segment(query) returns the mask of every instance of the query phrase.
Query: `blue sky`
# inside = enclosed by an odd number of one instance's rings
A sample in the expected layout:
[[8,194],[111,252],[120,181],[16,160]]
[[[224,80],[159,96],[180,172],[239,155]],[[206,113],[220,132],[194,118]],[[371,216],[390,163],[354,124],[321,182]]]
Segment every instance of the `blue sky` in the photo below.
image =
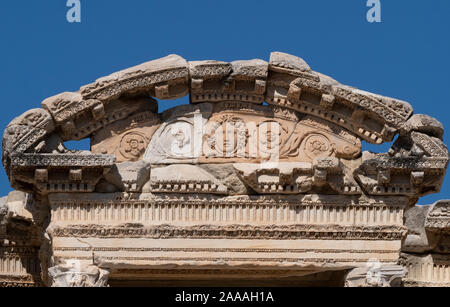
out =
[[[1,0],[0,4],[1,70],[0,78],[2,111],[0,115],[0,125],[3,129],[15,117],[27,110],[39,106],[43,99],[64,91],[76,91],[81,86],[109,73],[173,53],[179,54],[188,60],[214,59],[227,61],[257,58],[268,60],[271,51],[287,52],[304,58],[313,69],[333,77],[343,83],[369,91],[405,100],[412,104],[416,113],[423,113],[436,117],[450,130],[448,87],[450,83],[450,17],[450,0],[419,1],[415,0],[381,0],[382,23],[368,23],[366,19],[366,0],[275,0],[229,0],[225,1],[203,0],[188,1],[150,0],[81,0],[82,22],[70,24],[66,20],[66,0],[33,1],[29,0]],[[419,201],[423,204],[450,197],[450,180],[447,176],[440,194],[424,197]],[[11,190],[5,172],[0,170],[0,194],[5,195]],[[186,103],[185,99],[177,102],[160,102],[162,110],[180,103]],[[364,146],[367,150],[386,151],[386,146]],[[448,133],[444,136],[446,144],[450,144]],[[84,142],[76,146],[86,147],[88,143]]]

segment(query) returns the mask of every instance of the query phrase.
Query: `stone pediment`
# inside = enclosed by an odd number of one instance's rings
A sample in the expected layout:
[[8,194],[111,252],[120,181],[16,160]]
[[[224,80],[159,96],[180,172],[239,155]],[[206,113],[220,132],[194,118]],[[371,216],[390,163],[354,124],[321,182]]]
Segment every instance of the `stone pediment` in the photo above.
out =
[[[396,264],[407,228],[404,224],[404,211],[421,196],[440,191],[450,156],[443,140],[443,125],[427,115],[414,114],[411,105],[406,102],[356,89],[315,71],[301,58],[275,51],[268,62],[259,59],[232,62],[208,61],[189,62],[174,54],[114,73],[82,87],[79,91],[62,93],[44,100],[41,108],[29,110],[12,121],[4,131],[2,161],[13,188],[23,192],[18,200],[11,198],[0,203],[0,237],[13,237],[24,215],[28,224],[22,230],[22,237],[41,234],[31,245],[25,243],[20,257],[40,262],[45,284],[68,284],[72,275],[88,276],[88,285],[105,285],[107,279],[146,278],[194,275],[200,278],[219,273],[229,277],[248,276],[251,268],[255,276],[301,276],[328,271],[341,271],[363,266],[374,256],[387,265],[380,268],[382,285],[397,283],[406,272]],[[421,234],[410,238],[415,248],[427,241],[421,235],[427,231],[448,228],[448,205],[436,204],[418,228]],[[387,153],[362,152],[362,142],[377,144],[391,141],[396,140]],[[158,113],[158,103],[188,95],[189,103]],[[87,139],[91,142],[90,151],[68,150],[64,141]],[[348,284],[364,284],[365,268],[349,274]],[[16,259],[13,252],[5,250],[4,259]],[[29,214],[15,209],[26,203]],[[34,278],[40,273],[37,269],[32,271]],[[11,218],[12,211],[21,213]]]
[[[262,60],[237,61],[230,63],[215,61],[187,62],[175,54],[115,73],[83,87],[77,93],[64,93],[45,100],[41,109],[30,110],[12,121],[6,129],[3,141],[3,162],[13,187],[29,192],[46,184],[49,191],[59,190],[94,191],[96,184],[104,182],[103,173],[107,173],[111,165],[103,166],[101,161],[115,159],[115,163],[145,161],[151,165],[263,163],[267,162],[296,163],[311,163],[310,169],[291,182],[275,180],[269,189],[273,193],[283,193],[285,188],[291,193],[305,193],[310,184],[318,186],[328,185],[333,193],[419,196],[439,190],[448,162],[448,150],[442,141],[443,127],[438,121],[425,115],[414,115],[411,106],[406,102],[369,93],[343,85],[332,79],[314,71],[301,59],[291,55],[275,52],[268,63]],[[380,143],[392,140],[397,133],[400,137],[387,154],[361,153],[361,142]],[[177,107],[158,114],[156,99],[174,99],[190,94],[191,104]],[[64,148],[63,141],[91,138],[91,152],[71,152]],[[338,166],[332,172],[311,166],[318,161],[336,157]],[[258,192],[262,191],[238,172],[226,176],[239,178],[248,189],[241,190]],[[76,164],[59,168],[56,161],[81,159],[91,166]],[[58,179],[64,168],[71,174],[69,179]],[[173,180],[186,183],[199,184],[178,176]],[[270,168],[267,173],[283,173]],[[59,184],[69,188],[50,188]],[[41,159],[40,165],[30,162]]]

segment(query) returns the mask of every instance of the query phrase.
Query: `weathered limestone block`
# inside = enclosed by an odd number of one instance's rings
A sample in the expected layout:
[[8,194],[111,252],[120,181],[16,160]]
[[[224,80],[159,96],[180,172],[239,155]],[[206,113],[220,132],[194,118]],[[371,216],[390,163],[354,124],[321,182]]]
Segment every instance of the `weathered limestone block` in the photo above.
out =
[[361,267],[351,270],[347,275],[345,283],[346,287],[397,287],[402,286],[403,278],[407,275],[408,271],[402,266],[394,264],[381,264],[378,260],[369,261],[365,267]]
[[100,101],[93,99],[84,100],[81,93],[65,92],[60,94],[50,97],[46,99],[42,102],[42,107],[50,113],[54,119],[57,124],[63,123],[89,110],[93,112],[94,107],[102,105]]
[[110,183],[116,187],[121,191],[130,192],[140,192],[145,184],[149,180],[150,174],[150,164],[141,160],[137,162],[126,162],[118,163],[112,167],[111,171],[104,175],[105,180]]
[[95,186],[105,173],[109,171],[114,164],[114,157],[107,155],[95,155],[88,152],[75,154],[22,154],[13,156],[11,163],[11,183],[13,187],[22,191],[33,193],[35,189],[44,194],[53,192],[80,191],[90,192],[94,191]]
[[367,127],[369,123],[374,125],[378,122],[379,127],[381,135],[387,138],[387,140],[391,140],[394,135],[391,131],[398,129],[412,116],[413,110],[409,103],[396,99],[381,96],[345,86],[334,86],[333,89],[334,94],[337,100],[342,102],[347,105],[353,107],[358,112],[366,113],[366,117],[355,114],[351,115],[358,119]]
[[170,56],[144,63],[140,65],[123,70],[97,80],[93,83],[82,87],[80,91],[84,99],[96,99],[105,101],[119,98],[124,93],[131,94],[146,93],[159,99],[176,99],[184,96],[188,94],[188,88],[189,72],[187,63],[184,59],[177,55],[168,55]]
[[231,75],[234,81],[234,90],[237,95],[240,95],[238,100],[245,100],[247,95],[252,95],[254,96],[253,100],[255,101],[263,102],[265,92],[266,88],[266,82],[268,74],[268,63],[265,61],[257,59],[252,60],[242,61],[234,61],[230,64],[232,64],[233,71]]
[[432,205],[426,217],[424,226],[427,230],[434,231],[445,231],[450,234],[450,200],[441,200]]
[[254,103],[263,103],[268,69],[268,63],[258,59],[244,61],[237,61],[230,63],[215,61],[199,61],[189,62],[191,81],[191,102],[195,103],[200,102],[229,101],[246,101]]
[[259,194],[288,194],[319,193],[324,189],[328,191],[333,190],[339,194],[352,195],[361,194],[361,191],[356,183],[345,176],[343,171],[347,168],[336,158],[316,158],[313,163],[303,162],[267,162],[259,164],[257,163],[237,163],[233,164],[234,168],[241,179],[250,187]]
[[[232,65],[229,63],[218,61],[207,60],[205,61],[193,61],[189,62],[189,70],[191,81],[190,87],[191,93],[191,98],[192,102],[198,102],[220,100],[224,100],[221,94],[223,86],[222,80],[226,80],[232,72]],[[233,85],[227,85],[231,87]]]
[[55,124],[52,118],[48,112],[42,109],[32,109],[11,121],[5,130],[3,137],[2,147],[3,152],[2,156],[3,160],[3,164],[8,174],[9,172],[10,155],[21,153],[31,149],[33,145],[35,145],[40,141],[44,140],[55,128]]
[[426,256],[427,254],[440,255],[445,258],[445,254],[450,258],[450,201],[446,200],[443,200],[427,206],[416,206],[407,210],[405,214],[405,224],[408,228],[408,234],[402,245],[402,251],[406,253],[413,253],[417,256],[421,254],[420,256]]
[[244,183],[239,177],[234,168],[232,164],[200,164],[199,167],[206,171],[219,181],[223,185],[227,188],[228,195],[244,195],[251,194],[251,191]]
[[428,135],[433,136],[442,140],[444,132],[444,128],[442,124],[436,119],[430,116],[422,114],[414,114],[404,125],[399,132],[402,134],[408,134],[414,131],[420,132]]
[[[449,160],[446,148],[439,146],[425,135],[417,135],[426,142],[423,148],[427,148],[427,152],[421,151],[421,155],[415,155],[413,148],[406,150],[402,155],[396,154],[375,154],[367,152],[363,152],[361,166],[355,172],[355,177],[365,191],[372,195],[388,195],[397,194],[415,196],[421,196],[426,194],[439,192]],[[390,172],[389,180],[385,180],[387,171]],[[381,171],[384,175],[380,176]]]
[[370,143],[379,143],[392,140],[397,130],[412,114],[412,107],[406,102],[369,93],[345,86],[326,76],[311,71],[306,63],[302,60],[293,56],[279,53],[272,53],[269,65],[270,74],[268,80],[268,86],[266,94],[267,103],[294,109],[301,112],[317,116],[340,125],[351,131]]
[[441,286],[450,287],[450,201],[444,200],[428,206],[416,206],[406,212],[405,217],[406,219],[405,224],[408,228],[408,235],[402,245],[401,263],[408,268],[409,272],[405,282],[405,286],[428,286],[432,287]]
[[[156,101],[149,97],[124,97],[117,100],[114,100],[107,103],[100,104],[95,107],[89,112],[77,113],[70,119],[60,124],[63,138],[66,140],[79,140],[90,136],[97,131],[115,122],[126,118],[139,112],[155,112],[157,109],[157,105]],[[99,111],[97,113],[93,111]]]
[[280,52],[272,52],[270,56],[270,67],[272,70],[289,73],[291,74],[295,74],[295,72],[312,72],[312,71],[308,64],[302,59],[298,57],[288,54]]
[[422,253],[427,252],[435,248],[438,241],[438,237],[434,232],[426,231],[425,226],[425,221],[427,216],[432,208],[432,206],[423,206],[417,205],[413,207],[406,210],[405,215],[405,226],[408,227],[408,234],[403,243],[402,244],[402,251],[409,253]]
[[200,193],[223,194],[227,194],[227,187],[209,173],[198,166],[183,164],[176,164],[178,165],[173,165],[161,167],[152,167],[150,180],[151,192],[156,193]]
[[90,265],[80,264],[80,261],[76,260],[68,260],[63,263],[48,269],[48,272],[51,279],[51,287],[107,287],[109,272],[94,265]]
[[18,219],[27,221],[32,222],[33,220],[33,210],[37,210],[31,206],[35,203],[29,203],[32,202],[32,196],[26,193],[19,191],[11,191],[7,197],[6,207],[7,205],[8,218],[13,219]]
[[7,196],[0,198],[0,242],[3,242],[4,239],[6,239],[6,227],[8,211],[7,200]]
[[309,192],[312,190],[313,182],[313,168],[311,163],[301,162],[296,163],[282,162],[268,162],[260,164],[250,163],[237,163],[233,165],[237,173],[244,182],[255,191],[260,194],[271,194],[275,193],[284,194],[296,194]]

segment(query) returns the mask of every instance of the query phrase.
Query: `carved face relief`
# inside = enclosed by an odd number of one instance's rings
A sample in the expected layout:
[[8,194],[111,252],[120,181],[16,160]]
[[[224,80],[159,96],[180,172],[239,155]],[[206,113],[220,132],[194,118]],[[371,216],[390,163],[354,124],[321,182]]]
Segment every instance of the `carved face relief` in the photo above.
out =
[[206,128],[207,133],[205,136],[205,146],[204,150],[207,157],[240,157],[244,156],[247,142],[247,132],[245,124],[241,118],[232,116],[225,116],[214,119],[211,119]]
[[282,134],[282,128],[280,123],[273,121],[267,121],[259,124],[258,129],[258,146],[261,158],[278,158],[280,155],[280,149]]

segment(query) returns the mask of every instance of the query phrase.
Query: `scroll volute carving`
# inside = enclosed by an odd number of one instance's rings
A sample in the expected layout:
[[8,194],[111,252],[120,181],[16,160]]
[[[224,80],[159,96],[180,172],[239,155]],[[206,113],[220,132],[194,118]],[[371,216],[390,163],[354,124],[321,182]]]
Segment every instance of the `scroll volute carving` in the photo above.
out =
[[203,155],[200,159],[199,163],[251,162],[275,161],[294,162],[311,162],[317,158],[336,157],[350,159],[356,158],[361,153],[361,142],[359,138],[342,128],[314,117],[301,114],[290,110],[267,106],[257,106],[245,103],[223,103],[216,105],[215,111],[207,123],[203,141]]

